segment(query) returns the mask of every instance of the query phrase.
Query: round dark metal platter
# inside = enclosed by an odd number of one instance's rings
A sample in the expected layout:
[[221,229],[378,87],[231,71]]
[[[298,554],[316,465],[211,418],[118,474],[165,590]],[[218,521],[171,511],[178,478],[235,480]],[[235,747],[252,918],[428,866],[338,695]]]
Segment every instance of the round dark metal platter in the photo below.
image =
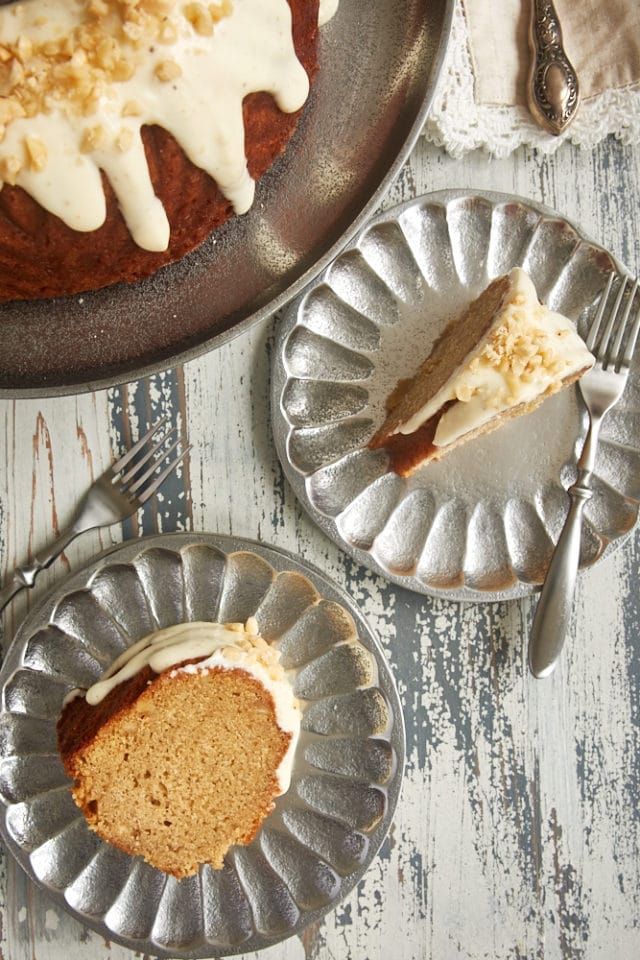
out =
[[364,9],[356,0],[342,0],[335,17],[321,29],[319,74],[298,129],[285,154],[258,184],[255,203],[248,215],[236,218],[214,233],[198,250],[146,281],[60,299],[10,303],[0,306],[0,396],[47,396],[83,392],[133,380],[193,358],[225,342],[271,314],[304,288],[330,261],[373,212],[410,151],[424,124],[442,66],[451,23],[452,0],[380,0]]

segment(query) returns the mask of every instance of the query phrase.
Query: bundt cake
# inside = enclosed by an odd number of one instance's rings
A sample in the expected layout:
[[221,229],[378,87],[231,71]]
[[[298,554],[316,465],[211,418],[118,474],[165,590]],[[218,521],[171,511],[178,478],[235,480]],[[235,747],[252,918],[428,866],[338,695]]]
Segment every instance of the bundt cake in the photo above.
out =
[[283,151],[294,132],[317,67],[318,0],[63,0],[33,1],[0,7],[0,302],[65,295],[147,277],[199,245],[214,228],[251,207],[255,182]]
[[300,711],[275,649],[260,637],[253,619],[245,625],[192,622],[163,629],[131,646],[113,665],[106,675],[87,691],[74,691],[67,699],[58,723],[58,743],[65,770],[74,781],[72,792],[90,827],[109,843],[178,878],[195,873],[202,863],[219,869],[230,846],[249,843],[274,805],[274,797],[287,791],[300,724]]
[[369,442],[370,449],[387,448],[391,467],[400,476],[408,476],[422,463],[438,460],[464,442],[492,431],[512,418],[531,412],[547,397],[575,381],[591,367],[594,361],[571,321],[540,303],[531,279],[521,268],[516,267],[508,274],[493,280],[478,298],[448,326],[414,376],[398,384],[388,400],[386,419]]

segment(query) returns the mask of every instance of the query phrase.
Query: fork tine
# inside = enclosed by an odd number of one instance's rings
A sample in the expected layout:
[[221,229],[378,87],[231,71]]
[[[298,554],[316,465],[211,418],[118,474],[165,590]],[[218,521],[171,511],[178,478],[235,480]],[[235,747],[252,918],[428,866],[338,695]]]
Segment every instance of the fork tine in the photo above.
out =
[[[161,450],[166,441],[175,433],[177,427],[171,427],[154,445],[147,453],[133,464],[127,472],[116,478],[120,485],[126,485],[139,472],[141,468],[153,458],[157,452]],[[165,455],[175,448],[175,443],[174,446],[166,451]],[[155,469],[156,463],[154,463],[152,469]],[[144,479],[148,474],[144,477],[139,479]]]
[[594,353],[594,349],[602,319],[613,283],[615,274],[610,272],[606,287],[600,298],[596,314],[591,324],[586,342],[587,349]]
[[154,475],[159,467],[166,462],[168,458],[179,445],[180,439],[178,438],[163,452],[161,457],[153,461],[141,476],[135,478],[134,482],[127,485],[123,483],[122,485],[126,487],[128,493],[136,495],[139,490],[150,477]]
[[112,469],[114,472],[118,472],[126,466],[145,444],[169,418],[169,415],[167,414],[155,423],[146,434],[142,437],[118,460],[113,464]]
[[[636,317],[631,330],[624,353],[620,364],[624,367],[630,366],[632,358],[634,352],[640,329],[640,307],[636,313]],[[634,300],[638,289],[639,283],[636,278],[630,298],[630,307]]]
[[[613,309],[609,312],[607,324],[601,338],[598,350],[598,359],[604,364],[608,365],[613,355],[611,348],[611,342],[613,330],[618,319],[619,312],[627,285],[627,278],[626,276],[621,279]],[[623,325],[622,329],[624,329],[624,320]]]
[[[157,490],[168,476],[173,472],[184,458],[191,448],[190,443],[154,480],[151,484],[138,494],[138,500],[140,504],[144,504]],[[174,449],[175,446],[170,449]]]
[[[613,345],[608,348],[608,359],[614,366],[617,371],[620,367],[621,359],[619,357],[622,343],[627,326],[627,323],[632,306],[636,290],[635,284],[628,298],[622,317],[618,324],[616,336]],[[616,303],[616,307],[610,320],[609,327],[613,327],[614,323],[618,321],[617,314],[617,308],[619,307],[621,299],[621,294],[619,293]],[[621,289],[626,287],[626,277]]]

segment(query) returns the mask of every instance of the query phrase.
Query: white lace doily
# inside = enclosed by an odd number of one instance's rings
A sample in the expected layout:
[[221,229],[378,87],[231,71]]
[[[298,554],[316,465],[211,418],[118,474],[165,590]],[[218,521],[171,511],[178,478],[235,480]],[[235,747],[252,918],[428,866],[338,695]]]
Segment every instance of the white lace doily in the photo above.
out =
[[522,144],[551,154],[566,139],[583,147],[591,148],[611,134],[627,144],[640,142],[640,84],[610,90],[581,102],[578,114],[568,129],[559,136],[549,135],[536,125],[525,107],[476,103],[474,96],[474,77],[467,26],[462,0],[456,0],[450,41],[442,74],[435,95],[430,115],[424,127],[424,135],[438,146],[442,146],[455,158],[470,150],[482,147],[496,157],[506,156]]

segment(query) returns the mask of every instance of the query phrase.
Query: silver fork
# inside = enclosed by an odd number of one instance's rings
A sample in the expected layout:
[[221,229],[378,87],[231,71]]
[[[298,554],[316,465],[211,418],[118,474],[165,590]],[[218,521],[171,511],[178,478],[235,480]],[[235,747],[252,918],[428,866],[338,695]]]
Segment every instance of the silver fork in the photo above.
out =
[[159,430],[169,419],[165,416],[154,424],[148,432],[93,483],[81,501],[72,522],[53,543],[29,564],[17,568],[11,581],[0,592],[0,612],[15,594],[25,587],[32,587],[39,572],[49,566],[64,550],[75,537],[86,531],[123,521],[133,515],[159,488],[164,481],[177,467],[189,450],[188,446],[171,459],[180,443],[179,437],[165,448],[167,442],[175,432],[175,428],[168,429],[160,438],[153,439]]
[[568,491],[571,497],[570,509],[551,561],[535,614],[528,649],[530,670],[536,678],[546,677],[554,670],[562,650],[570,619],[579,562],[583,508],[593,494],[591,484],[601,423],[605,416],[622,396],[628,377],[630,365],[640,326],[640,308],[631,316],[638,285],[636,279],[623,307],[629,281],[626,277],[621,279],[613,307],[607,312],[607,307],[616,274],[611,273],[586,340],[587,347],[597,357],[593,368],[579,380],[579,387],[589,414],[590,422],[582,452],[577,464],[578,473],[576,482]]

